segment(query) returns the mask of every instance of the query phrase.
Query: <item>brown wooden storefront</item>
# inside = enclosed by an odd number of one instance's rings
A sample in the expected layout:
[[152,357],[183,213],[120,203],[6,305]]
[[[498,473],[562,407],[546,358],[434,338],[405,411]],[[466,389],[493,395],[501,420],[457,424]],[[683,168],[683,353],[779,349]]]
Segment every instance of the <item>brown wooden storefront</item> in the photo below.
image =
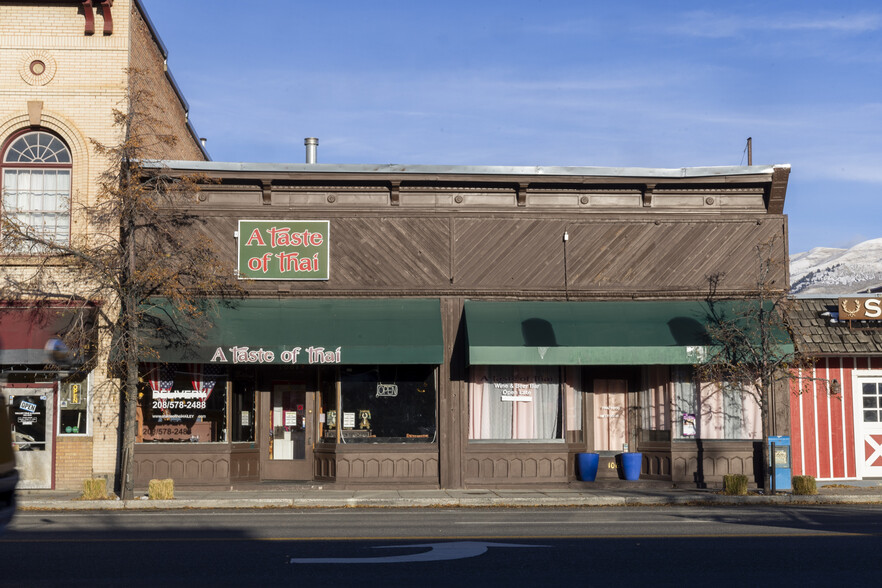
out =
[[[683,483],[716,483],[727,473],[753,473],[755,426],[746,407],[726,422],[702,411],[711,404],[689,372],[700,352],[701,308],[710,275],[723,274],[720,291],[734,299],[755,289],[756,244],[775,243],[776,253],[786,257],[786,222],[783,206],[789,167],[650,169],[232,164],[169,162],[175,173],[203,172],[217,183],[206,184],[191,212],[200,219],[199,231],[234,265],[254,233],[250,220],[286,227],[308,248],[285,253],[303,273],[328,268],[326,277],[292,280],[280,275],[242,281],[247,297],[217,314],[197,350],[161,357],[175,374],[156,374],[145,396],[177,402],[174,381],[193,382],[191,399],[204,405],[174,423],[188,427],[177,439],[144,441],[136,446],[136,484],[171,475],[179,485],[224,486],[274,480],[295,480],[348,485],[462,488],[572,483],[575,478],[574,456],[581,451],[598,450],[609,464],[626,447],[643,452],[643,476]],[[231,355],[245,347],[274,354],[247,360],[234,362]],[[283,260],[271,252],[245,256],[255,271],[263,271],[260,260]],[[191,432],[195,423],[211,423],[210,441]],[[315,227],[296,222],[327,223],[327,233],[309,243]],[[786,393],[782,401],[780,428],[786,427]],[[698,423],[683,425],[689,409]],[[431,310],[409,319],[416,306]],[[151,412],[148,426],[160,424]]]

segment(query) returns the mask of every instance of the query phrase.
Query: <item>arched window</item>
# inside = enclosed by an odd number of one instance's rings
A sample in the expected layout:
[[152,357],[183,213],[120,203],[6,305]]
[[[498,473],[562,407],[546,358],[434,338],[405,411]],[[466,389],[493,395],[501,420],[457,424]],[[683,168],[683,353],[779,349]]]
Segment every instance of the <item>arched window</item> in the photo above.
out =
[[[45,131],[29,131],[14,137],[8,142],[2,158],[2,213],[10,220],[30,229],[34,235],[57,244],[68,244],[70,239],[71,163],[70,151],[59,138]],[[19,248],[24,252],[39,252],[43,247],[24,245]]]

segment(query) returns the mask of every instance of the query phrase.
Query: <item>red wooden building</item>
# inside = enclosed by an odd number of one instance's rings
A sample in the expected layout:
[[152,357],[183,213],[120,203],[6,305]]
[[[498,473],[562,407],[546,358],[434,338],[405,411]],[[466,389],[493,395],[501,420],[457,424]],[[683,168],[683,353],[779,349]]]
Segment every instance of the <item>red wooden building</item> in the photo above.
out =
[[[877,295],[842,298],[796,298],[794,315],[795,341],[798,349],[816,358],[813,373],[800,372],[793,381],[791,402],[792,456],[794,475],[809,475],[822,480],[849,480],[882,477],[882,321],[873,316],[873,308],[881,298]],[[871,310],[870,314],[855,311],[868,303]]]

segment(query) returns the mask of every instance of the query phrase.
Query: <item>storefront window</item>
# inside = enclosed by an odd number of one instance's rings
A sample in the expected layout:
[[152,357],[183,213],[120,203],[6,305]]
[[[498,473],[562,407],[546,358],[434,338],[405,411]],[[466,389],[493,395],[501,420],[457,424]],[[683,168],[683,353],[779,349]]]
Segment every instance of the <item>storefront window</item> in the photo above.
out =
[[138,442],[182,442],[201,443],[226,441],[226,374],[220,366],[196,364],[152,364],[142,364],[142,377],[147,384],[139,392],[138,423]]
[[255,438],[255,396],[253,383],[249,381],[234,381],[232,387],[231,409],[232,413],[231,428],[231,441],[236,442],[253,442]]
[[471,379],[469,387],[469,405],[470,415],[469,438],[473,440],[562,440],[562,422],[561,369],[557,367],[527,366],[479,366],[471,368]]
[[340,370],[341,399],[342,405],[336,408],[333,398],[326,399],[324,442],[335,442],[339,425],[341,443],[430,443],[436,441],[436,395],[435,368],[431,366],[347,366]]
[[667,366],[645,366],[642,370],[642,394],[641,405],[642,427],[643,431],[669,431],[671,427],[670,392],[671,382],[671,369]]
[[58,435],[89,435],[89,388],[87,378],[59,383],[59,406]]
[[567,366],[565,369],[565,380],[564,385],[565,391],[566,423],[565,429],[572,438],[567,440],[574,441],[582,441],[582,435],[583,412],[582,403],[582,368],[579,366]]
[[673,430],[674,438],[683,439],[690,439],[699,437],[700,421],[699,422],[700,411],[699,392],[697,384],[694,380],[692,368],[685,366],[675,366],[671,370],[674,392],[674,411],[673,420],[675,424]]
[[708,383],[698,384],[694,379],[692,368],[683,367],[674,369],[675,387],[675,417],[680,421],[676,429],[676,438],[686,439],[691,438],[740,440],[761,438],[761,417],[759,405],[753,390],[744,390],[728,385],[720,386]]

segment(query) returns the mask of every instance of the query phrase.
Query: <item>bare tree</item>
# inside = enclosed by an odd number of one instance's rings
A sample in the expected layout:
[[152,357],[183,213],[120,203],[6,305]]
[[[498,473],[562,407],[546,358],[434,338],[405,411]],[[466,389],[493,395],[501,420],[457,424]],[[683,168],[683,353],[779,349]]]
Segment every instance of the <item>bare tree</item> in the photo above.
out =
[[[66,305],[97,308],[100,330],[98,337],[109,361],[108,371],[116,377],[120,398],[120,438],[116,482],[117,490],[124,499],[133,497],[132,471],[139,383],[139,359],[149,354],[143,330],[156,301],[174,310],[172,320],[180,331],[194,331],[181,323],[206,321],[206,303],[236,291],[233,269],[220,262],[209,237],[199,230],[199,219],[186,211],[196,204],[200,177],[173,177],[160,165],[144,166],[145,162],[163,159],[177,141],[158,117],[159,110],[144,76],[134,70],[123,107],[113,111],[114,126],[119,130],[119,142],[110,146],[92,140],[93,151],[107,163],[98,180],[97,195],[93,201],[72,198],[70,240],[60,241],[9,215],[4,215],[3,230],[4,256],[25,260],[19,271],[5,273],[4,295],[38,301],[66,300]],[[78,340],[69,346],[83,345],[84,333],[72,329],[65,337]]]
[[787,295],[785,259],[775,258],[775,241],[756,246],[757,272],[755,287],[751,293],[739,295],[735,300],[725,298],[719,293],[722,273],[708,277],[707,314],[706,321],[710,350],[696,369],[701,381],[715,385],[720,394],[752,399],[758,405],[761,416],[762,444],[761,487],[767,492],[769,488],[769,437],[771,432],[776,389],[790,391],[791,375],[794,371],[811,365],[811,359],[794,349],[790,321],[792,301]]

